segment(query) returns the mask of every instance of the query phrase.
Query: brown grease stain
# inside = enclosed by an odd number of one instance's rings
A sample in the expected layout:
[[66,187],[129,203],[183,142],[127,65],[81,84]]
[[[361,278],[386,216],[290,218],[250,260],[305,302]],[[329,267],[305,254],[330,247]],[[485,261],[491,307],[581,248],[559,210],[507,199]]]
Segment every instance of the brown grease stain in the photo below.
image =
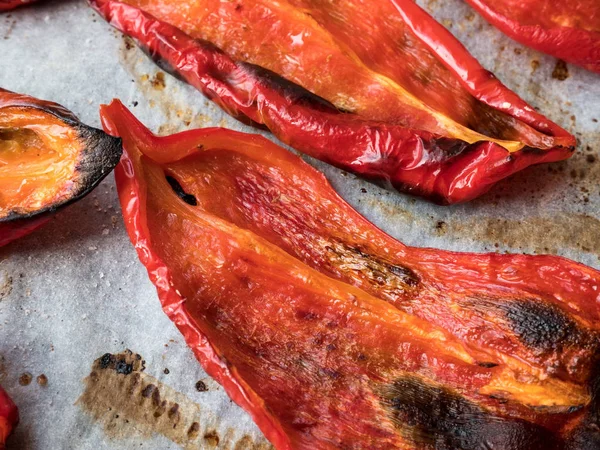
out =
[[532,70],[531,72],[532,74],[538,70],[540,66],[540,64],[539,60],[535,59],[532,59],[530,63],[531,68]]
[[569,73],[567,64],[562,60],[557,60],[557,61],[552,73],[552,78],[556,79],[560,81],[563,81],[569,78]]
[[[140,63],[146,61],[147,57],[135,44],[131,38],[124,36],[119,55],[121,64],[132,77],[138,89],[147,100],[149,107],[159,107],[166,119],[165,123],[158,128],[157,135],[169,135],[187,129],[205,127],[214,123],[209,115],[195,113],[185,102],[179,103],[173,95],[166,96],[166,92],[175,92],[180,88],[172,83],[166,91],[166,81],[165,73],[159,70],[151,77],[140,68]],[[210,102],[199,94],[198,101]]]
[[32,379],[32,377],[31,373],[27,372],[21,374],[18,381],[21,386],[27,386],[31,383]]
[[500,244],[515,249],[526,249],[538,253],[556,254],[560,250],[566,248],[592,253],[600,257],[600,220],[587,214],[550,217],[530,217],[520,220],[513,220],[497,218],[486,218],[474,220],[469,220],[458,223],[447,223],[445,229],[454,234],[462,236],[469,236],[493,244]]
[[497,247],[501,245],[508,247],[514,251],[521,251],[543,254],[557,254],[560,250],[567,249],[582,251],[593,254],[600,258],[600,220],[590,215],[584,214],[566,214],[559,216],[537,216],[524,218],[520,220],[507,219],[496,217],[462,217],[455,221],[453,215],[442,220],[434,219],[427,215],[418,215],[394,205],[390,205],[380,202],[376,199],[366,199],[366,203],[372,208],[380,210],[384,216],[397,218],[408,224],[418,224],[424,229],[431,227],[438,236],[458,237],[462,239],[467,238]]
[[15,19],[11,20],[7,17],[6,23],[8,24],[6,31],[3,38],[4,40],[8,40],[10,37],[17,23],[17,20]]
[[[102,425],[107,436],[114,439],[121,439],[134,436],[146,439],[151,438],[153,434],[159,433],[185,449],[211,448],[228,449],[271,450],[272,446],[264,439],[245,435],[235,441],[234,431],[229,429],[224,432],[218,430],[218,419],[206,411],[198,404],[148,374],[144,373],[144,362],[141,356],[127,350],[122,353],[112,355],[108,353],[94,361],[90,375],[84,379],[85,389],[76,403],[97,422]],[[239,447],[241,441],[243,446]]]
[[164,90],[165,86],[166,86],[165,81],[165,75],[162,71],[158,71],[150,81],[151,84],[153,88],[160,91]]
[[0,277],[0,300],[2,300],[8,297],[11,293],[13,289],[13,277],[9,276],[4,273],[2,277],[1,279]]

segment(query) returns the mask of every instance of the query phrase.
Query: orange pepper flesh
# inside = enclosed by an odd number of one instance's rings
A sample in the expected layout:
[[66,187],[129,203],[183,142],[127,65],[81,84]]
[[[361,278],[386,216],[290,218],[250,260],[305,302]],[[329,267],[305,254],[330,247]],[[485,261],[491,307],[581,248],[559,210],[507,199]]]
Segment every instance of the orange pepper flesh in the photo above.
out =
[[122,136],[126,155],[115,173],[128,232],[160,295],[164,310],[174,320],[209,373],[224,385],[229,395],[251,413],[255,421],[278,448],[421,448],[425,441],[443,442],[449,448],[477,448],[485,440],[503,448],[572,448],[575,437],[597,438],[591,421],[597,396],[591,391],[597,373],[599,272],[556,256],[476,255],[406,247],[381,232],[350,208],[316,171],[289,153],[262,138],[218,129],[196,130],[162,138],[154,137],[117,102],[102,109],[103,124],[111,134]]
[[73,187],[77,163],[83,143],[78,138],[78,132],[53,115],[29,108],[11,107],[0,109],[0,218],[4,218],[11,214],[26,215],[44,208],[48,205],[64,202],[70,197]]
[[117,163],[121,155],[120,141],[98,130],[80,123],[72,113],[58,104],[0,89],[0,247],[28,234],[48,221],[50,213],[86,195],[108,174]]

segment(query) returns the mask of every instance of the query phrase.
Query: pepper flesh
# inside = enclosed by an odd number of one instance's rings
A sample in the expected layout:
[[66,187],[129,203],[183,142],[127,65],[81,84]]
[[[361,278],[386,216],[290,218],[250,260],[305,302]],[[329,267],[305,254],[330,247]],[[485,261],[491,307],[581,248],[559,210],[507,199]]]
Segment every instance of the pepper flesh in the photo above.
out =
[[[91,0],[92,6],[115,27],[138,41],[157,60],[216,102],[229,113],[250,122],[267,126],[278,138],[305,153],[365,177],[441,203],[453,203],[470,200],[488,190],[495,182],[532,164],[566,159],[572,153],[575,140],[571,135],[535,111],[480,66],[452,36],[413,2],[378,2],[371,16],[357,14],[355,10],[363,6],[359,0],[325,3],[315,0],[237,2],[179,1],[163,2],[159,0],[120,2],[108,0]],[[357,41],[380,17],[392,17],[384,26],[371,27],[371,40]],[[373,57],[375,45],[391,56],[384,60]],[[402,47],[392,39],[404,39]],[[345,12],[344,20],[336,21]]]
[[35,1],[37,0],[0,0],[0,12],[5,11],[11,10],[18,7],[26,5]]
[[118,139],[108,136],[103,132],[80,123],[74,115],[60,105],[0,89],[0,246],[29,233],[47,221],[49,213],[86,195],[109,173],[119,160],[121,151]]
[[430,448],[480,448],[485,443],[492,448],[519,449],[577,448],[580,441],[598,442],[597,399],[599,332],[598,292],[600,272],[557,256],[477,255],[407,247],[383,233],[358,214],[335,193],[322,175],[293,155],[261,137],[220,129],[197,130],[156,138],[117,101],[100,109],[106,131],[123,139],[124,156],[115,173],[127,231],[157,290],[165,311],[177,325],[205,369],[223,385],[230,397],[252,414],[256,423],[277,448]]
[[5,446],[6,440],[13,430],[17,425],[19,421],[19,415],[17,407],[1,386],[0,389],[0,450],[4,450]]
[[580,66],[600,74],[600,3],[596,0],[571,0],[564,2],[558,2],[551,0],[504,0],[500,1],[480,0],[465,0],[487,20],[513,39],[527,46]]

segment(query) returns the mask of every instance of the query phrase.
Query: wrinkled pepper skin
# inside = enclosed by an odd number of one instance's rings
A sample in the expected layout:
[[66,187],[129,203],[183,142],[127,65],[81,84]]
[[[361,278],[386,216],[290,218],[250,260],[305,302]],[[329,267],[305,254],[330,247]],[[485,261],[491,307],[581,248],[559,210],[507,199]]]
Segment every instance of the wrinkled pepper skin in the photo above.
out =
[[294,155],[261,137],[222,129],[193,130],[166,137],[153,136],[118,100],[100,109],[104,130],[123,139],[124,155],[115,173],[126,229],[159,294],[163,309],[178,327],[207,372],[222,384],[231,398],[250,413],[267,438],[279,449],[481,449],[593,449],[600,443],[599,422],[600,272],[561,257],[462,253],[407,247],[376,228],[340,198],[321,174]]
[[0,89],[0,193],[0,247],[31,232],[49,220],[49,215],[58,209],[85,196],[107,176],[118,162],[121,154],[121,145],[119,139],[109,136],[102,131],[83,124],[69,111],[57,104]]
[[[91,0],[92,6],[113,26],[136,40],[162,66],[196,87],[230,114],[246,122],[266,127],[281,140],[302,152],[381,184],[444,204],[463,202],[483,194],[496,182],[533,164],[561,160],[569,157],[574,149],[574,137],[538,113],[481,67],[458,41],[412,1],[386,1],[365,5],[364,14],[350,14],[341,25],[333,19],[346,12],[344,4],[358,8],[360,1],[326,2],[331,12],[321,0],[308,1],[210,2],[199,0],[191,2],[131,1],[135,6],[111,0]],[[372,27],[376,39],[352,42],[353,36],[364,36],[361,24],[369,9],[377,7],[371,21],[390,16],[396,20],[387,27]],[[409,50],[396,56],[393,37],[397,31],[406,40]],[[385,61],[366,58],[379,53],[389,55]],[[264,46],[268,49],[264,55],[255,50]],[[339,42],[349,42],[350,49]],[[239,29],[247,34],[238,36]]]
[[510,37],[522,44],[600,74],[600,3],[596,0],[571,0],[560,2],[552,0],[465,0],[488,21]]
[[1,386],[0,388],[0,450],[4,450],[6,441],[9,436],[17,425],[19,421],[19,415],[17,407]]
[[16,8],[22,6],[32,3],[37,0],[0,0],[0,12],[11,10]]

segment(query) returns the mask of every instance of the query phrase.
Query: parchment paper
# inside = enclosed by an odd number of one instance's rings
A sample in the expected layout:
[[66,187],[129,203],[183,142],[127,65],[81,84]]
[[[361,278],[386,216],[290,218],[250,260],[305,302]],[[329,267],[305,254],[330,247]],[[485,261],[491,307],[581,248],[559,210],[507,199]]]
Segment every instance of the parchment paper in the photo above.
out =
[[[49,225],[28,237],[0,250],[0,381],[21,408],[21,423],[8,448],[23,449],[82,449],[177,448],[181,447],[160,434],[149,435],[106,408],[111,420],[108,425],[75,402],[84,392],[93,362],[102,355],[130,349],[145,358],[145,373],[200,407],[202,425],[196,448],[248,448],[265,442],[247,414],[231,402],[220,387],[206,376],[172,323],[163,315],[156,293],[125,234],[112,175],[90,196],[56,215]],[[580,142],[577,154],[567,162],[531,168],[498,185],[491,193],[467,205],[440,207],[404,195],[388,192],[322,163],[306,159],[325,173],[333,185],[349,202],[381,228],[407,244],[456,250],[543,253],[558,254],[600,268],[600,77],[570,65],[566,79],[555,70],[557,61],[511,41],[486,23],[460,0],[432,0],[420,3],[457,36],[478,59],[512,89],[554,121],[576,134]],[[163,134],[198,126],[223,126],[256,133],[229,117],[194,89],[160,72],[152,62],[80,1],[49,1],[0,15],[0,87],[58,102],[75,112],[86,123],[99,127],[98,105],[118,96],[150,128]],[[32,383],[23,387],[23,372],[33,375]],[[49,378],[45,387],[34,380],[42,373]],[[196,381],[203,380],[209,391],[198,392]]]

